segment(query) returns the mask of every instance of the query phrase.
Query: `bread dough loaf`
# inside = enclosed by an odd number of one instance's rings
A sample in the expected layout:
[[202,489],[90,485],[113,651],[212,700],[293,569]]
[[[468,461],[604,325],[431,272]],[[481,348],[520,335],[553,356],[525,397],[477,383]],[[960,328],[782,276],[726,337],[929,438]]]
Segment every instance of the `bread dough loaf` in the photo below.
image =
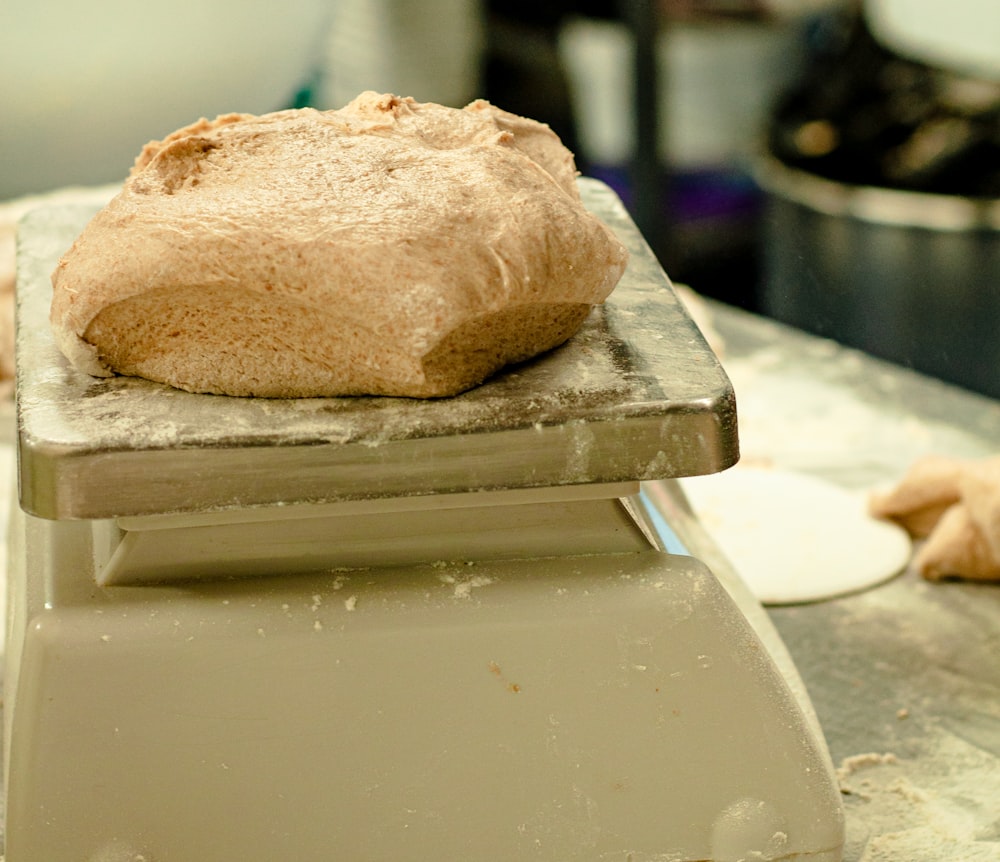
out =
[[89,224],[53,272],[52,329],[61,350],[75,367],[95,376],[136,375],[191,391],[269,397],[356,395],[447,396],[474,386],[507,364],[525,360],[564,342],[611,292],[628,262],[624,246],[580,202],[573,156],[547,126],[478,101],[460,110],[367,92],[339,111],[293,110],[258,116],[236,114],[200,121],[144,148],[122,190]]
[[966,464],[960,460],[936,455],[927,455],[914,462],[901,483],[885,492],[874,492],[871,496],[869,506],[872,516],[896,521],[915,538],[926,538],[933,530],[946,510],[960,500],[960,479],[966,468]]

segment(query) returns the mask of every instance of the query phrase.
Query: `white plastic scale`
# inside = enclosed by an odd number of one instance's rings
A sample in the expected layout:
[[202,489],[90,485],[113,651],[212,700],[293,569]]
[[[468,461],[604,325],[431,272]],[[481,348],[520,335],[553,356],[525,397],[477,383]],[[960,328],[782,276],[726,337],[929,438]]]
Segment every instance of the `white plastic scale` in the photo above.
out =
[[632,252],[630,268],[611,299],[566,346],[451,400],[317,399],[278,401],[193,395],[136,379],[92,379],[70,370],[48,334],[49,273],[91,212],[66,208],[35,211],[22,226],[19,256],[18,402],[20,503],[12,528],[6,691],[6,862],[247,862],[264,861],[659,862],[840,859],[844,832],[839,795],[821,733],[773,629],[737,581],[724,586],[700,561],[665,550],[675,483],[655,481],[720,471],[738,459],[735,403],[730,385],[615,195],[595,181],[581,181],[587,204],[617,230]]

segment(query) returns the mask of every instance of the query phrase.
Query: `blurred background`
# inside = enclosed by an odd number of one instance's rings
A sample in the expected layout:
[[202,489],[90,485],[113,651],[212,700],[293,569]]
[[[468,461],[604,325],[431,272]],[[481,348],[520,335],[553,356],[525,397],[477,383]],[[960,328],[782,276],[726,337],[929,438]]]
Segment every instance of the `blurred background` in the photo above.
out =
[[340,107],[366,88],[460,107],[477,97],[550,124],[576,154],[581,172],[605,180],[621,194],[670,276],[707,297],[788,323],[994,397],[1000,396],[1000,4],[993,0],[592,0],[543,2],[487,0],[176,0],[158,7],[117,0],[14,0],[4,5],[0,27],[0,213],[9,227],[0,237],[0,257],[12,259],[12,220],[41,196],[121,183],[143,144],[201,117],[236,111],[260,113],[292,106]]

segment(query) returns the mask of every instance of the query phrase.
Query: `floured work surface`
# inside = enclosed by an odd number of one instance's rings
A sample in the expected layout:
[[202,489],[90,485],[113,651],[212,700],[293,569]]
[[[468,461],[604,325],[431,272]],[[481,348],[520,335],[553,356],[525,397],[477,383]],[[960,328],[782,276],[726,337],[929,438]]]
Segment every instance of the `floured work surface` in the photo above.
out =
[[[808,689],[840,778],[847,822],[846,862],[1000,862],[1000,586],[993,584],[925,581],[911,566],[903,575],[866,590],[820,602],[773,608],[768,611]],[[1000,403],[731,308],[717,307],[714,321],[726,345],[726,366],[740,395],[741,443],[744,463],[795,471],[834,483],[847,491],[864,492],[893,484],[918,457],[933,453],[977,460],[1000,451]]]
[[18,424],[22,507],[40,517],[64,519],[207,511],[236,507],[678,477],[718,472],[738,460],[735,400],[728,378],[674,294],[663,271],[614,193],[598,181],[580,180],[585,204],[613,228],[631,252],[629,268],[606,305],[595,309],[579,333],[560,349],[505,371],[468,393],[442,400],[378,398],[255,399],[193,394],[135,378],[94,379],[73,370],[55,346],[48,324],[51,270],[93,213],[93,209],[61,208],[34,211],[21,224],[18,249]]

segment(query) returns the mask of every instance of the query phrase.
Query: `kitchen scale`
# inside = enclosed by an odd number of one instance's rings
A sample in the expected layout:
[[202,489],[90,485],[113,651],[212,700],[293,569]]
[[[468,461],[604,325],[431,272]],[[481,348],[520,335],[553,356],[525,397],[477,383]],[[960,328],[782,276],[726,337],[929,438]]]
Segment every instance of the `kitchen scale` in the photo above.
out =
[[718,578],[684,543],[698,531],[673,479],[722,471],[738,459],[735,400],[728,380],[614,193],[596,181],[580,181],[585,200],[628,244],[632,262],[615,292],[568,344],[456,398],[429,401],[383,398],[268,400],[190,394],[138,379],[85,377],[68,367],[48,333],[49,273],[94,210],[68,207],[37,210],[23,221],[19,240],[18,357],[19,506],[12,521],[5,705],[6,862],[246,862],[283,859],[650,862],[841,859],[843,813],[828,753],[801,684],[765,614],[736,578]]

